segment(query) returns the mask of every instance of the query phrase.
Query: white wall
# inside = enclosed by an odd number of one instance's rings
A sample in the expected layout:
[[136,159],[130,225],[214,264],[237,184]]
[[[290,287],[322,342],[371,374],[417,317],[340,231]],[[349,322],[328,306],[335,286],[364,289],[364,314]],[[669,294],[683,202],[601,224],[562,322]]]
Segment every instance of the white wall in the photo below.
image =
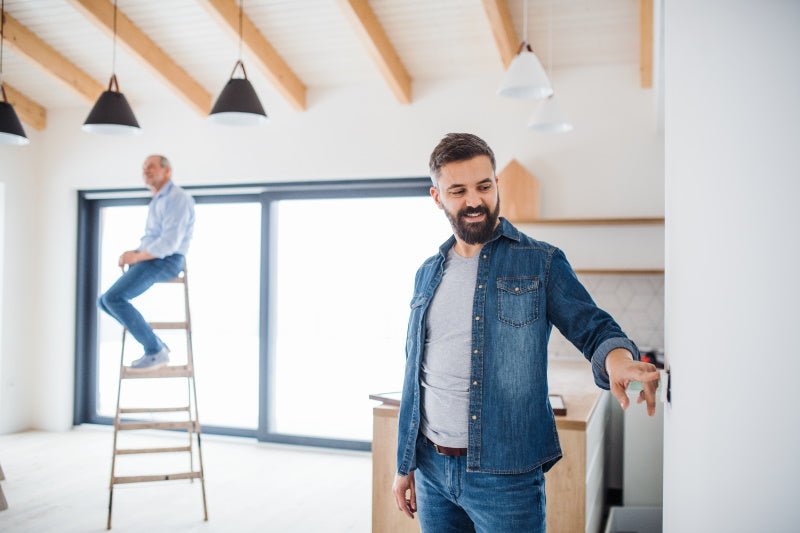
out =
[[800,3],[792,1],[706,1],[675,0],[666,3],[666,349],[672,372],[672,406],[665,411],[664,531],[797,532],[800,512],[796,497],[800,478],[800,416],[796,410],[800,368],[797,333],[800,322],[800,237],[800,149],[800,65],[795,54],[800,48]]
[[38,352],[37,338],[43,333],[43,324],[36,321],[35,302],[38,298],[38,288],[36,270],[38,263],[39,242],[37,237],[39,208],[37,204],[38,188],[38,157],[41,152],[42,135],[27,127],[27,133],[32,142],[24,147],[0,145],[0,183],[5,191],[3,205],[0,210],[2,234],[0,241],[3,265],[0,269],[2,284],[1,288],[0,329],[0,434],[28,428],[31,423],[32,389],[37,380],[32,371]]
[[[609,65],[558,71],[554,77],[560,100],[576,126],[574,133],[549,137],[529,132],[524,127],[536,104],[503,99],[494,95],[500,76],[470,80],[416,82],[412,106],[398,104],[384,85],[312,89],[309,94],[309,111],[296,113],[283,104],[266,102],[272,121],[261,129],[231,129],[209,124],[177,100],[159,106],[134,104],[135,112],[146,133],[134,138],[93,137],[78,130],[88,110],[52,110],[49,117],[50,125],[40,141],[46,157],[41,158],[42,193],[36,206],[40,221],[41,263],[49,274],[42,280],[41,295],[35,304],[42,330],[47,330],[33,364],[31,425],[46,429],[66,429],[71,425],[74,352],[76,193],[78,189],[141,186],[141,161],[150,152],[166,153],[174,163],[176,181],[183,184],[210,184],[263,181],[412,176],[426,175],[429,152],[447,131],[470,131],[484,137],[495,150],[500,168],[514,157],[540,178],[543,195],[543,217],[661,216],[663,212],[663,139],[656,131],[653,91],[639,88],[637,65]],[[651,249],[659,250],[663,233],[658,229],[632,241],[627,257],[634,262],[641,252],[635,243],[656,241]],[[607,251],[609,267],[628,262]],[[609,227],[607,237],[612,243],[615,229]],[[661,267],[659,257],[647,267]]]

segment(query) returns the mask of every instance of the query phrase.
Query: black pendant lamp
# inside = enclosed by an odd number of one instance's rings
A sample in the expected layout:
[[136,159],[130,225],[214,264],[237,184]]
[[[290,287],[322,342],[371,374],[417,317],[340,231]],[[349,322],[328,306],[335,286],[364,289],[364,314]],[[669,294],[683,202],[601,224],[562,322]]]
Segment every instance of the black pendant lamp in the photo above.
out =
[[[240,0],[239,11],[239,57],[232,71],[231,76],[220,94],[209,115],[209,119],[214,122],[227,125],[244,126],[258,125],[266,122],[268,118],[251,82],[248,80],[245,68],[241,58],[242,54],[242,25],[243,11],[242,0]],[[243,78],[234,78],[236,70],[241,67]]]
[[115,0],[114,5],[112,73],[107,90],[102,93],[94,105],[82,127],[84,131],[94,133],[124,135],[141,133],[141,129],[125,96],[119,91],[119,87],[115,72],[117,4]]
[[5,89],[2,79],[2,65],[4,34],[3,32],[5,19],[4,0],[0,2],[0,92],[2,95],[2,101],[0,101],[0,144],[24,145],[30,142],[26,135],[22,125],[13,107],[7,100]]

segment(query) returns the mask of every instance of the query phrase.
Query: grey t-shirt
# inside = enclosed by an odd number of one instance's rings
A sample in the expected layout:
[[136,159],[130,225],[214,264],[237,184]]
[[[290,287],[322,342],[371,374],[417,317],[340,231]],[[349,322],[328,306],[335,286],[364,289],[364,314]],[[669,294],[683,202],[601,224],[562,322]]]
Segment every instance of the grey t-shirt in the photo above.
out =
[[445,262],[443,278],[435,293],[427,314],[424,352],[420,375],[421,393],[421,432],[438,445],[466,449],[468,440],[469,386],[471,367],[472,310],[479,260],[478,254],[470,258],[460,257],[451,247]]

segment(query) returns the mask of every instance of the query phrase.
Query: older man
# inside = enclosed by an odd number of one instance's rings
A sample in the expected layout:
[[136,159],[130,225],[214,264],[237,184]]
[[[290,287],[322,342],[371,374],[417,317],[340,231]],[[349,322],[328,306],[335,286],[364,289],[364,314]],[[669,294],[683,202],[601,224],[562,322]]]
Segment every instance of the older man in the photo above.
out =
[[191,196],[171,180],[172,168],[168,159],[161,155],[152,155],[146,158],[143,167],[143,180],[154,196],[149,204],[145,232],[137,249],[125,251],[119,258],[119,267],[129,267],[110,289],[99,298],[98,306],[121,323],[144,348],[144,355],[131,363],[131,369],[143,371],[154,370],[169,364],[169,349],[129,301],[143,293],[155,283],[173,278],[179,274],[185,265],[185,258],[193,232],[194,220],[194,202]]

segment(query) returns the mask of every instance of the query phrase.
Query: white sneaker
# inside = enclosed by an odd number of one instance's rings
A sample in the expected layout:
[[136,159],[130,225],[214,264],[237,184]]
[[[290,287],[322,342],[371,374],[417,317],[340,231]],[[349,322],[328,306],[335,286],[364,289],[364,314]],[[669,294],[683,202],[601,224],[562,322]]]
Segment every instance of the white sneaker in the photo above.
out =
[[169,362],[169,356],[170,350],[165,346],[162,350],[154,354],[147,355],[146,354],[131,363],[130,370],[141,371],[152,371],[166,366]]

